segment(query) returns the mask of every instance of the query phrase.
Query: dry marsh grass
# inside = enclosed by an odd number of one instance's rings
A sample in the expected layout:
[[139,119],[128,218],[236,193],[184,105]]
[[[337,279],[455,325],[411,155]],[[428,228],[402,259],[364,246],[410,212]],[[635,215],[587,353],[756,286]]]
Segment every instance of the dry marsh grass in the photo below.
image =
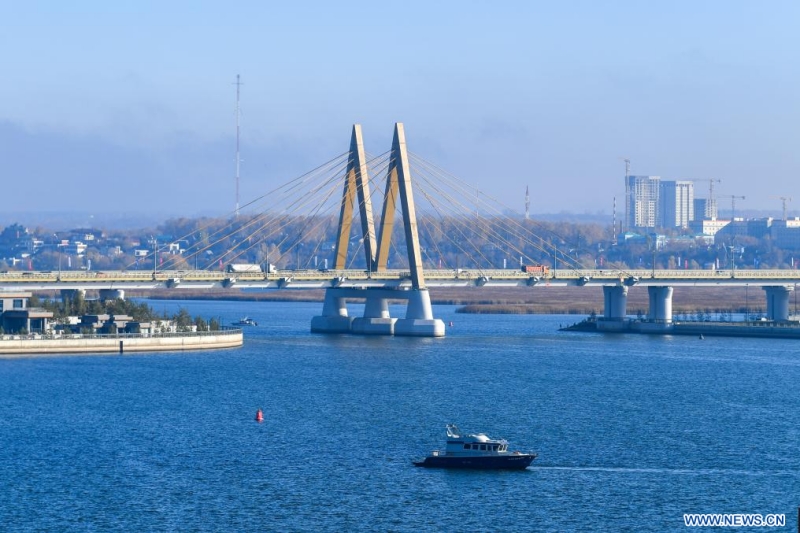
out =
[[[513,288],[474,287],[468,288],[430,288],[431,301],[435,305],[450,305],[463,306],[457,311],[469,313],[542,314],[574,314],[587,315],[592,313],[603,314],[603,292],[601,287],[568,287],[537,286]],[[713,312],[730,311],[742,312],[747,309],[755,313],[766,308],[765,292],[759,288],[715,287],[678,287],[673,288],[673,313],[688,313],[700,310]],[[196,291],[182,289],[157,291],[138,295],[131,291],[128,295],[157,299],[191,299],[254,301],[288,301],[323,302],[325,290],[274,290],[259,292],[243,292],[237,289],[206,291]],[[629,314],[635,314],[639,311],[646,314],[649,307],[648,290],[644,287],[631,287],[628,293],[627,309]],[[793,310],[796,306],[796,296],[792,294],[790,306]]]

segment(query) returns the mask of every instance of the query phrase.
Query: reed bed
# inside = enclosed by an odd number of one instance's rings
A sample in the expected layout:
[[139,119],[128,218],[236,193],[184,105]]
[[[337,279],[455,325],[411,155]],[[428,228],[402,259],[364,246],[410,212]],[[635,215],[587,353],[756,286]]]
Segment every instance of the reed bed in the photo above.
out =
[[[602,287],[565,287],[542,286],[526,288],[495,288],[491,287],[447,288],[430,288],[431,300],[434,305],[460,305],[456,312],[495,314],[566,314],[587,315],[594,313],[602,316],[604,303]],[[766,306],[764,291],[755,287],[678,287],[673,292],[673,314],[707,312],[763,313]],[[282,301],[323,302],[325,290],[274,290],[259,292],[246,292],[236,289],[214,290],[215,291],[182,289],[154,291],[138,295],[131,290],[128,296],[155,299],[194,299],[248,301]],[[649,299],[646,287],[632,287],[628,293],[627,311],[632,315],[639,313],[646,315],[649,307]],[[790,304],[792,313],[796,307],[797,298],[792,294]]]

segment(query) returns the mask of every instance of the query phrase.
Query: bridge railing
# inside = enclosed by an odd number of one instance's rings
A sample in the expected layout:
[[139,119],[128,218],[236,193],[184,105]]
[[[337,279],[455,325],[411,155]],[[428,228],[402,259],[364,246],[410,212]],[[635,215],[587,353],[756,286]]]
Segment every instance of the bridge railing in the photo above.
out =
[[[145,270],[110,271],[13,271],[0,273],[0,284],[5,283],[23,286],[27,283],[59,283],[108,284],[112,283],[151,282],[163,283],[169,286],[171,282],[212,282],[241,281],[245,282],[316,281],[343,279],[354,281],[402,281],[410,278],[410,271],[403,269],[395,269],[376,272],[355,269],[329,270],[280,270],[268,273],[260,272],[231,273],[222,271],[182,270],[149,271]],[[763,281],[773,279],[782,283],[800,282],[800,270],[768,270],[746,269],[719,270],[651,269],[622,270],[612,269],[586,269],[582,270],[552,269],[540,274],[527,273],[517,269],[472,269],[426,269],[424,273],[426,280],[472,280],[489,279],[522,281],[537,277],[539,281],[556,280],[572,280],[623,281],[632,277],[642,281],[649,280],[699,280],[750,279]]]
[[757,269],[734,269],[716,270],[704,269],[688,270],[684,269],[628,270],[624,271],[596,269],[592,270],[569,271],[561,270],[554,272],[553,277],[564,279],[574,278],[585,276],[592,278],[612,278],[617,277],[623,279],[631,276],[643,279],[712,279],[730,278],[762,280],[769,279],[796,279],[800,282],[800,271],[796,270],[780,269],[761,270]]

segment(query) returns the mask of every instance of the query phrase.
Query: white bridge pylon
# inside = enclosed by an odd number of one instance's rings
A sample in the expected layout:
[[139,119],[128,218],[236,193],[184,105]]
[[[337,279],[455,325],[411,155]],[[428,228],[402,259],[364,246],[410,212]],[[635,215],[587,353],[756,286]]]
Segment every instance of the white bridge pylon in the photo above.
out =
[[[403,124],[396,122],[385,188],[380,229],[377,244],[370,198],[369,180],[360,124],[353,125],[350,150],[342,198],[335,254],[335,269],[344,269],[356,200],[360,219],[361,234],[368,272],[380,272],[386,270],[398,199],[400,202],[409,264],[411,288],[326,288],[322,315],[312,317],[311,332],[436,337],[444,337],[445,327],[442,320],[434,319],[428,290],[425,285],[411,182],[411,176]],[[407,300],[406,318],[394,318],[389,315],[388,300]],[[364,315],[360,317],[349,317],[346,303],[348,299],[365,299]]]

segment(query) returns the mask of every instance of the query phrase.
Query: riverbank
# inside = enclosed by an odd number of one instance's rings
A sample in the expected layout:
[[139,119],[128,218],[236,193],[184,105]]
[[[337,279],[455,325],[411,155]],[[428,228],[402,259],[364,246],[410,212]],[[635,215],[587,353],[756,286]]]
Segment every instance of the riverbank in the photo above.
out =
[[17,357],[37,355],[74,354],[78,353],[93,354],[142,352],[214,350],[241,347],[243,343],[243,331],[237,327],[218,331],[144,334],[72,335],[0,335],[0,358]]
[[[432,305],[451,305],[462,306],[456,312],[475,314],[572,314],[581,315],[602,314],[604,305],[602,287],[569,287],[535,286],[518,288],[498,287],[438,288],[429,289]],[[707,287],[677,287],[673,294],[673,310],[674,314],[703,312],[742,312],[761,313],[767,307],[763,290],[755,288]],[[175,289],[154,291],[138,294],[131,290],[128,296],[151,299],[190,300],[263,301],[290,302],[324,302],[324,290],[288,290],[244,291],[237,289],[201,290]],[[628,313],[632,315],[647,314],[649,306],[648,291],[642,287],[634,287],[629,290],[627,304]]]
[[800,325],[796,322],[751,321],[745,322],[709,322],[679,321],[668,324],[629,319],[624,321],[605,321],[601,319],[588,318],[582,321],[560,329],[560,331],[581,332],[592,332],[618,334],[682,335],[694,336],[699,338],[710,337],[743,337],[800,339]]

